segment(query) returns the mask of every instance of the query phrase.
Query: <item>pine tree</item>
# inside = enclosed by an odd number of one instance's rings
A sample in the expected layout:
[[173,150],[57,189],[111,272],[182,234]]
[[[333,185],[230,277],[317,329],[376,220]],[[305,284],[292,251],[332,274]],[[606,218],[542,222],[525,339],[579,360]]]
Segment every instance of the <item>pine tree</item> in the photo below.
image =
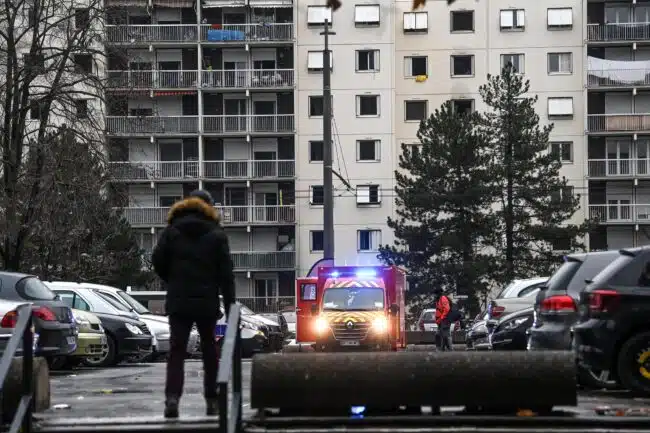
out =
[[402,144],[402,154],[399,159],[399,170],[395,171],[397,219],[388,218],[388,226],[394,230],[396,239],[393,246],[385,246],[380,251],[380,258],[385,262],[406,267],[416,283],[412,295],[430,292],[433,287],[442,287],[446,292],[468,295],[469,308],[474,310],[487,289],[494,258],[487,249],[495,232],[495,223],[489,212],[494,191],[488,149],[491,143],[489,138],[481,128],[480,115],[476,113],[457,113],[449,100],[420,125],[418,136],[421,146],[413,149]]
[[582,239],[589,229],[590,223],[573,224],[569,221],[579,209],[579,195],[573,194],[573,189],[566,178],[560,176],[561,161],[558,156],[549,151],[549,137],[554,125],[540,126],[535,109],[538,100],[537,96],[528,96],[530,84],[508,64],[499,76],[488,76],[488,83],[480,87],[479,92],[488,109],[483,115],[486,135],[492,138],[493,178],[499,188],[494,201],[496,218],[500,225],[497,232],[502,233],[493,246],[500,263],[501,281],[509,281],[518,277],[529,277],[535,275],[547,275],[559,263],[558,252],[553,250],[554,243],[559,249],[583,249]]

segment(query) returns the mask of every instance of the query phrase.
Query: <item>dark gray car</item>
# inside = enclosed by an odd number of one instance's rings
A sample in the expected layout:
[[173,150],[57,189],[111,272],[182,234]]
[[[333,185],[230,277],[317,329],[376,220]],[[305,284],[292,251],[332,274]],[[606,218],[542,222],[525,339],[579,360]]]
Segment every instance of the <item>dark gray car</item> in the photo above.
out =
[[[619,256],[618,251],[595,252],[566,255],[563,265],[557,270],[538,294],[535,301],[533,325],[529,331],[528,350],[570,350],[572,340],[571,329],[578,319],[578,306],[581,292],[585,289],[587,283]],[[585,386],[601,388],[615,385],[599,372],[580,371],[580,383]]]

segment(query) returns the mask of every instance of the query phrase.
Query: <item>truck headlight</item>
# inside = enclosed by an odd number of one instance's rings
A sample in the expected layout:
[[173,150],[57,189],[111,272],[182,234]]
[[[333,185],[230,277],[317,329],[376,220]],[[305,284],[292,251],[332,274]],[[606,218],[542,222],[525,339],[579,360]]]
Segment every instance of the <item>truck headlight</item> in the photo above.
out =
[[128,323],[126,323],[125,326],[129,332],[130,332],[135,335],[139,335],[143,334],[142,330],[138,328],[138,327]]
[[316,320],[314,325],[315,329],[318,334],[322,334],[329,330],[329,325],[327,321],[323,318],[322,317],[317,319]]
[[377,332],[382,333],[387,332],[388,328],[388,320],[384,317],[378,317],[373,321],[372,325],[373,329]]

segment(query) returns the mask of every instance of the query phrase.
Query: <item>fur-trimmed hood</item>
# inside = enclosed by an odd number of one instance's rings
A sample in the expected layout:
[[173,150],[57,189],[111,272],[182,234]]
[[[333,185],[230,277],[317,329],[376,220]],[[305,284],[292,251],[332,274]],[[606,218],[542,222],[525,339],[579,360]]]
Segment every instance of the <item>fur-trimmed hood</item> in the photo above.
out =
[[213,220],[218,223],[220,222],[220,215],[218,210],[201,199],[196,197],[189,197],[177,202],[173,205],[169,211],[167,218],[168,223],[170,223],[179,216],[191,213],[198,213],[202,214],[209,219]]

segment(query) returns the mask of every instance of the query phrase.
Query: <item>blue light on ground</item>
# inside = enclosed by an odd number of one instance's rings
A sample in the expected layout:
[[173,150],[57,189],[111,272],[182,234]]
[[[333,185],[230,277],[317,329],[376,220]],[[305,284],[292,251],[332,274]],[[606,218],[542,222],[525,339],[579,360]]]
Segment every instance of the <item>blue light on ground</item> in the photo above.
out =
[[354,417],[355,416],[361,417],[365,411],[366,408],[363,406],[354,406],[352,407],[351,408],[351,413]]

